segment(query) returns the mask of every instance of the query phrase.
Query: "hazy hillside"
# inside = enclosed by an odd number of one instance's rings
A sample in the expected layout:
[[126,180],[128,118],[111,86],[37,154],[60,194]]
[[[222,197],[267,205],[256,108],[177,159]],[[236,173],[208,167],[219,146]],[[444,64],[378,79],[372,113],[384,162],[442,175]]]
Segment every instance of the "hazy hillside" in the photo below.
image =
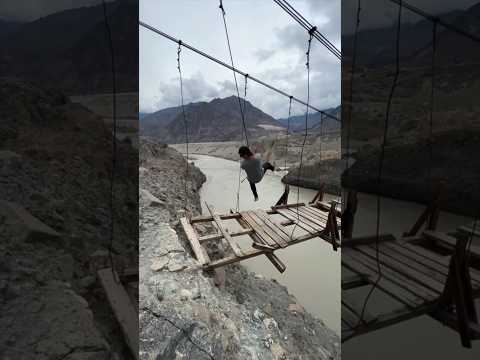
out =
[[[223,99],[215,99],[209,102],[200,102],[187,104],[185,108],[188,125],[189,142],[229,141],[242,139],[242,121],[238,105],[237,97],[231,96]],[[140,131],[142,135],[153,137],[168,143],[185,142],[185,128],[180,106],[161,110],[146,116],[140,121]],[[257,108],[247,101],[245,114],[248,138],[253,138],[284,131],[282,125],[269,115]]]
[[[286,118],[277,119],[283,126],[287,127],[288,123],[290,124],[290,131],[295,132],[301,132],[305,130],[305,115],[292,116],[290,119]],[[340,122],[330,118],[324,117],[323,132],[335,132],[340,130]],[[319,130],[322,117],[321,113],[315,113],[309,114],[308,121],[308,128],[311,129]],[[339,105],[338,107],[322,110],[326,113],[334,116],[340,119],[341,117],[341,108]]]
[[[17,76],[46,86],[64,90],[69,94],[111,92],[111,61],[103,15],[102,5],[97,5],[58,12],[27,23],[5,25],[0,22],[0,35],[9,29],[7,35],[2,38],[2,45],[0,49],[0,75]],[[119,0],[108,3],[108,13],[115,53],[118,92],[138,91],[138,34],[130,31],[137,26],[137,3],[132,0]]]

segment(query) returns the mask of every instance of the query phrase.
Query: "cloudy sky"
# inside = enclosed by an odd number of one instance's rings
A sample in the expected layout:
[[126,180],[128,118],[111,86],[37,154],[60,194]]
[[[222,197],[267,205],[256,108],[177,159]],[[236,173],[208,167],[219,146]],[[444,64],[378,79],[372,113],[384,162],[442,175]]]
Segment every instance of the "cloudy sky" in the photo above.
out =
[[[236,67],[299,98],[306,99],[306,69],[305,65],[308,33],[271,0],[224,0],[228,27]],[[186,42],[191,45],[228,63],[229,59],[222,19],[217,0],[186,0],[170,1],[140,0],[140,20]],[[140,26],[139,34],[140,42],[140,110],[150,112],[167,107],[179,105],[179,85],[176,64],[176,44]],[[216,97],[226,97],[235,94],[233,75],[231,71],[183,48],[181,58],[186,102],[208,101]],[[340,61],[314,39],[311,52],[311,103],[319,109],[340,105]],[[295,0],[289,2],[336,45],[340,48],[340,0]],[[288,99],[253,82],[248,82],[247,99],[259,108],[275,117],[285,117],[288,112]],[[293,111],[299,114],[304,112],[304,106],[296,105]],[[237,76],[242,91],[244,78]]]

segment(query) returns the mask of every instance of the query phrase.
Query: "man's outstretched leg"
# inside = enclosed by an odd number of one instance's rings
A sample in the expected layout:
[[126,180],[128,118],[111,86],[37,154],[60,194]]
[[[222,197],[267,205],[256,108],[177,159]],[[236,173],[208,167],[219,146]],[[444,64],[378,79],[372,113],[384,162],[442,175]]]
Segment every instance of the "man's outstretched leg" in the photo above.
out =
[[266,170],[269,170],[274,171],[275,167],[269,162],[268,161],[266,162],[262,165],[264,172],[265,174]]
[[255,183],[251,182],[249,182],[250,184],[251,189],[254,196],[254,201],[258,201],[258,196]]

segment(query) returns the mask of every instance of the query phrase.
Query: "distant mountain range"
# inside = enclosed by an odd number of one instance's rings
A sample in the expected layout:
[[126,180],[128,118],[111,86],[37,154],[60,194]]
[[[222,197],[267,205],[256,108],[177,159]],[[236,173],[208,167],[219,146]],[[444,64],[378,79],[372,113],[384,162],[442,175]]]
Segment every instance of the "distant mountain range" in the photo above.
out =
[[[239,109],[238,99],[235,95],[223,99],[217,98],[209,102],[201,102],[191,103],[185,106],[188,127],[189,142],[205,142],[222,141],[241,140],[243,136],[242,129],[242,120]],[[185,129],[181,107],[173,107],[161,110],[143,117],[140,122],[140,131],[141,135],[154,137],[168,143],[183,143],[185,139]],[[255,138],[284,130],[282,124],[247,101],[245,115],[248,138]]]
[[[364,30],[358,32],[357,55],[357,65],[362,66],[374,66],[390,64],[395,61],[395,42],[396,26]],[[403,23],[401,27],[401,34],[400,49],[401,59],[408,65],[428,65],[431,60],[432,30],[432,22],[428,20],[421,20],[413,24]],[[480,62],[480,47],[473,41],[446,29],[441,26],[437,26],[437,43],[436,60],[437,64],[449,64],[461,62]],[[437,16],[444,21],[480,37],[480,2],[465,10],[455,10]],[[353,35],[342,36],[342,53],[350,58],[353,45]],[[345,21],[354,21],[354,19],[346,19]]]
[[[289,125],[290,131],[295,132],[300,132],[305,130],[305,115],[291,116],[290,119],[284,117],[276,120],[286,127]],[[324,116],[323,125],[323,130],[325,133],[330,132],[335,132],[340,130],[341,124],[340,122],[328,117]],[[316,131],[320,131],[320,127],[322,118],[322,114],[318,112],[316,113],[310,113],[308,117],[308,128]],[[322,110],[327,114],[334,116],[340,120],[341,116],[341,108],[339,105],[338,107]]]
[[[87,93],[112,92],[111,60],[103,14],[102,4],[94,6],[77,8],[54,13],[31,22],[19,23],[0,21],[0,39],[2,43],[0,50],[0,75],[19,77],[46,87],[51,87],[62,90],[69,95]],[[108,3],[107,8],[115,56],[117,84],[117,91],[121,92],[138,91],[138,31],[131,31],[138,28],[138,3],[134,0],[119,0]]]

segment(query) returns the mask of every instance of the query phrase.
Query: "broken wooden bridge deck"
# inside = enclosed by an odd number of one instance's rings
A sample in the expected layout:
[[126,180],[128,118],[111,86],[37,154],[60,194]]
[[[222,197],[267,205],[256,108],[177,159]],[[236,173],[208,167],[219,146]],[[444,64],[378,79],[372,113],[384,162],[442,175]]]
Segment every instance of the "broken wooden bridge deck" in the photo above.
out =
[[[227,214],[217,215],[211,205],[206,205],[211,215],[194,217],[190,219],[184,217],[179,219],[193,251],[197,259],[205,269],[212,269],[264,254],[281,273],[285,270],[285,266],[274,253],[275,250],[282,249],[314,238],[319,237],[332,244],[335,251],[340,244],[340,238],[339,234],[340,222],[339,212],[335,209],[335,205],[330,205],[326,203],[319,202],[314,204],[307,205],[303,203],[273,206],[270,210],[255,210],[236,212],[232,211]],[[203,244],[207,242],[224,239],[232,254],[216,260],[211,260]],[[211,223],[216,232],[206,235],[200,236],[194,226],[199,223]],[[231,238],[247,235],[252,241],[251,248],[247,249],[242,248]],[[226,220],[236,220],[241,229],[232,233],[223,225]],[[303,234],[296,236],[292,236],[292,229],[288,226],[296,226]],[[274,220],[274,215],[280,216],[283,221]],[[293,235],[299,232],[295,231]]]
[[[342,342],[355,336],[395,324],[422,315],[428,315],[459,332],[464,346],[469,347],[470,340],[480,339],[480,329],[475,302],[480,296],[480,269],[472,267],[472,262],[465,260],[465,248],[466,242],[446,234],[434,231],[424,231],[422,235],[397,239],[390,235],[381,236],[378,243],[372,237],[360,239],[344,240],[342,244]],[[366,295],[353,290],[377,282],[376,291],[381,293],[398,305],[390,307],[388,311],[378,312],[379,308],[372,304],[363,309]],[[468,253],[469,258],[480,257],[480,253]],[[376,251],[377,243],[378,247],[378,264]],[[379,278],[378,265],[382,271]],[[369,313],[372,309],[378,313]],[[379,295],[374,292],[372,297]]]

